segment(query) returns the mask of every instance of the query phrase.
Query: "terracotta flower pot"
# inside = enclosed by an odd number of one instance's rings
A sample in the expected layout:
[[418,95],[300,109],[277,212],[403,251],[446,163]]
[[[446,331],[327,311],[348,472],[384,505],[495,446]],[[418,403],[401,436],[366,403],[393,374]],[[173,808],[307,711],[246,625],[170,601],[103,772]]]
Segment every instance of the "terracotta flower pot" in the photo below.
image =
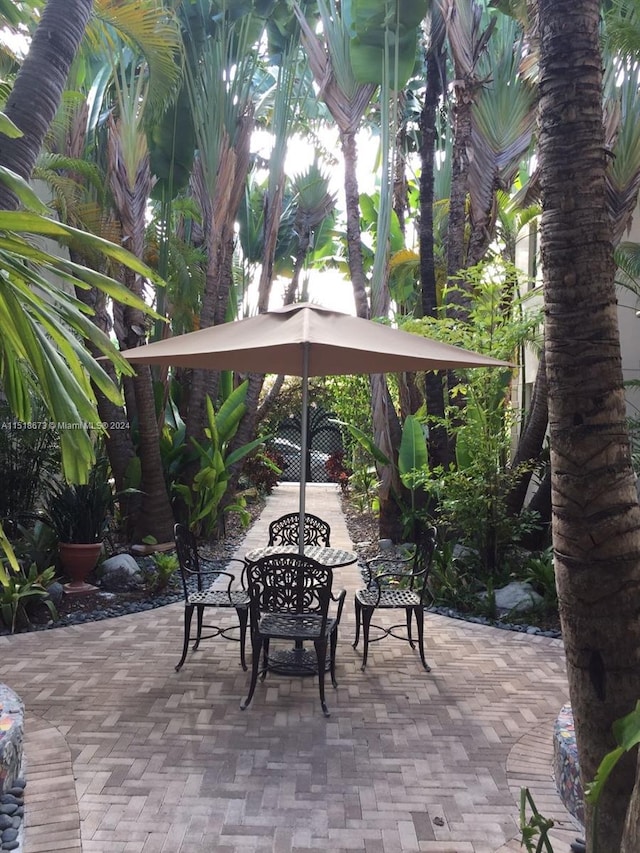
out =
[[70,583],[63,585],[66,593],[89,593],[97,588],[85,582],[96,565],[102,549],[102,543],[69,543],[59,542],[59,549],[60,558],[65,575],[70,579]]

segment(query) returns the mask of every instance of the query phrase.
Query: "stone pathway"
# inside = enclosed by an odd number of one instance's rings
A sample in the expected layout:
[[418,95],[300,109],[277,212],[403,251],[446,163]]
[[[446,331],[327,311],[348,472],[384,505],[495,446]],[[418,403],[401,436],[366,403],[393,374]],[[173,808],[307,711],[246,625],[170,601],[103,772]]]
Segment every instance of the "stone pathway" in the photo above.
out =
[[[555,853],[566,853],[577,831],[555,792],[551,776],[553,722],[568,697],[562,644],[557,640],[509,632],[426,614],[428,675],[406,643],[389,639],[372,646],[366,673],[360,671],[360,655],[350,647],[354,629],[352,595],[348,594],[338,651],[338,690],[327,687],[331,718],[322,717],[315,680],[270,675],[257,689],[252,705],[244,713],[238,706],[248,687],[248,675],[240,668],[237,644],[218,639],[204,642],[177,674],[174,669],[181,651],[182,609],[180,604],[85,625],[0,638],[0,677],[26,704],[26,802],[25,853],[81,851],[85,853],[295,853],[302,851],[386,853],[515,853],[519,851],[518,806],[520,787],[529,786],[541,812],[557,820]],[[335,547],[351,547],[335,485],[309,486],[306,507],[330,522]],[[242,546],[242,552],[265,543],[268,521],[297,507],[297,487],[280,485]],[[355,566],[335,571],[335,584],[352,590],[361,582]]]

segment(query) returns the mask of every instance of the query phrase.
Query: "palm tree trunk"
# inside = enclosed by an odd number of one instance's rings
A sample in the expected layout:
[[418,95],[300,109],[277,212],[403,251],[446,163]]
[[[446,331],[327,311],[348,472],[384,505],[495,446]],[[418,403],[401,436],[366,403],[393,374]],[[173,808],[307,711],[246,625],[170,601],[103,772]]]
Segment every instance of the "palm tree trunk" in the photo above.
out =
[[149,367],[140,365],[137,369],[133,381],[138,409],[138,423],[140,434],[138,453],[140,458],[142,503],[135,520],[134,531],[134,540],[140,542],[149,535],[161,543],[173,540],[174,518],[166,488],[160,452],[158,423],[156,418],[151,371]]
[[[32,40],[29,52],[21,67],[4,110],[6,114],[23,132],[23,136],[13,140],[0,134],[0,164],[14,171],[27,180],[30,176],[47,132],[58,108],[71,65],[83,36],[93,5],[92,0],[48,0]],[[13,193],[0,182],[0,209],[17,209],[18,203]]]
[[[282,204],[284,195],[285,181],[284,161],[280,160],[271,167],[278,170],[278,179],[273,182],[273,175],[270,173],[270,191],[267,195],[265,201],[266,207],[263,232],[263,248],[261,262],[261,271],[259,283],[258,306],[259,313],[265,312],[268,308],[273,278],[273,271],[278,234],[282,212]],[[275,184],[272,189],[271,182]]]
[[[209,195],[202,169],[198,161],[192,178],[194,194],[199,204],[203,222],[203,244],[206,249],[207,257],[204,289],[199,319],[199,328],[206,328],[214,325],[222,255],[221,245],[222,213],[218,216],[214,216],[215,202]],[[186,419],[186,432],[189,445],[192,438],[199,441],[203,441],[206,421],[206,396],[212,397],[212,385],[216,380],[211,371],[194,368],[190,374]],[[189,466],[185,476],[190,483],[198,468],[196,461]],[[225,162],[230,160],[227,149]],[[228,170],[224,170],[224,174],[228,176]]]
[[[173,539],[174,518],[165,482],[160,449],[160,433],[153,390],[153,381],[150,369],[139,367],[131,382],[135,404],[139,437],[138,442],[141,476],[141,503],[132,525],[134,536],[140,540],[144,537],[151,536],[161,543]],[[144,250],[146,206],[151,187],[148,153],[142,154],[136,165],[136,175],[127,174],[126,159],[122,153],[122,125],[111,117],[108,124],[108,145],[109,183],[127,247],[136,257],[142,257]],[[136,308],[125,306],[122,312],[124,343],[128,349],[139,345],[145,336],[146,319],[143,313]],[[143,282],[134,272],[125,270],[124,280],[129,290],[143,299]]]
[[[105,442],[105,448],[113,475],[122,517],[125,519],[125,534],[128,538],[134,533],[127,525],[127,520],[134,517],[140,504],[140,496],[136,494],[125,494],[128,473],[132,462],[136,455],[128,423],[130,417],[123,406],[117,405],[107,398],[98,388],[94,387],[98,411],[102,423],[110,424]],[[111,332],[111,319],[108,314],[105,294],[92,287],[87,290],[76,287],[76,297],[93,311],[92,321],[105,335]],[[113,364],[108,360],[103,363],[103,368],[117,387],[118,379]],[[102,353],[88,340],[85,345],[96,359]],[[81,263],[85,260],[71,249],[70,256],[75,263]]]
[[529,463],[528,467],[520,473],[516,482],[510,490],[506,500],[507,512],[514,517],[519,514],[523,507],[535,464],[539,461],[543,446],[548,423],[547,386],[546,373],[546,360],[543,352],[540,358],[527,419],[515,453],[510,466],[515,469],[525,463]]
[[[361,242],[359,197],[356,166],[357,158],[354,132],[348,131],[340,134],[344,160],[345,175],[344,179],[347,217],[347,240],[349,269],[353,288],[357,316],[369,318],[370,312],[366,289],[366,277],[364,271]],[[374,439],[377,445],[388,458],[394,458],[394,447],[399,447],[399,441],[393,442],[393,421],[397,422],[397,416],[391,403],[384,375],[371,375],[372,401],[372,415]],[[400,493],[402,488],[395,466],[386,466],[380,470],[381,482],[379,491],[380,505],[380,534],[382,538],[400,539],[399,510],[391,495]],[[399,424],[396,431],[399,436]]]
[[367,319],[370,315],[367,294],[367,283],[363,265],[361,243],[359,194],[357,178],[357,152],[355,136],[355,132],[351,131],[340,132],[341,145],[344,159],[344,180],[347,227],[347,245],[349,270],[352,284],[357,316]]
[[[444,29],[432,26],[432,39],[426,53],[426,81],[425,98],[420,118],[422,141],[420,152],[421,162],[420,187],[420,223],[419,227],[421,302],[423,316],[436,316],[438,308],[437,301],[433,230],[434,226],[433,209],[435,193],[434,182],[437,110],[442,91]],[[428,448],[429,454],[429,463],[432,468],[441,465],[446,469],[453,460],[453,446],[442,423],[445,412],[445,375],[428,371],[425,375],[424,390],[427,413],[436,420],[430,424]]]
[[533,550],[542,549],[548,546],[550,534],[552,509],[551,504],[551,472],[548,466],[543,476],[529,502],[527,508],[537,516],[540,529],[526,534],[522,539],[522,545]]
[[297,250],[295,255],[293,269],[291,279],[286,289],[284,299],[284,304],[289,305],[293,303],[299,288],[300,278],[309,249],[310,244],[309,235],[305,233],[300,236]]
[[468,185],[469,152],[472,146],[471,137],[472,128],[471,115],[471,102],[467,102],[466,94],[459,93],[454,109],[454,139],[452,157],[452,169],[447,239],[447,269],[448,283],[454,288],[447,291],[447,313],[465,319],[468,315],[470,300],[463,288],[463,282],[454,278],[465,266],[465,242],[466,208]]
[[[626,422],[615,292],[611,226],[606,205],[606,167],[602,107],[602,64],[599,47],[599,0],[539,0],[539,22],[541,34],[539,148],[543,207],[541,241],[544,272],[545,330],[552,472],[553,539],[562,626],[582,779],[591,780],[603,755],[613,747],[612,723],[633,709],[640,693],[638,650],[640,646],[640,518]],[[587,851],[620,852],[625,817],[635,779],[635,757],[628,753],[608,779],[599,805],[597,826],[592,826],[593,808],[587,803]]]
[[[140,365],[131,381],[131,385],[135,399],[138,433],[138,447],[137,454],[140,460],[140,487],[141,496],[140,505],[135,508],[135,516],[129,520],[134,540],[140,542],[149,535],[159,542],[172,541],[173,535],[174,517],[167,490],[160,450],[160,430],[157,417],[152,374],[149,367]],[[126,327],[131,330],[127,342],[128,348],[133,348],[141,342],[137,331],[144,322],[144,315],[136,309],[126,307],[124,313]],[[137,288],[129,282],[129,288],[135,293]],[[132,278],[125,273],[125,278]]]
[[[231,244],[234,232],[234,223],[246,183],[246,179],[250,166],[250,146],[251,132],[254,127],[252,110],[247,110],[246,114],[238,119],[235,143],[227,142],[221,153],[220,164],[215,187],[209,187],[202,166],[194,172],[193,188],[207,226],[204,231],[207,256],[207,272],[200,316],[200,328],[205,328],[224,321],[228,309],[232,280],[232,267]],[[191,373],[187,419],[187,439],[203,440],[206,422],[206,395],[215,401],[217,394],[217,373],[195,369]],[[196,470],[193,466],[187,476],[187,481],[194,475]]]

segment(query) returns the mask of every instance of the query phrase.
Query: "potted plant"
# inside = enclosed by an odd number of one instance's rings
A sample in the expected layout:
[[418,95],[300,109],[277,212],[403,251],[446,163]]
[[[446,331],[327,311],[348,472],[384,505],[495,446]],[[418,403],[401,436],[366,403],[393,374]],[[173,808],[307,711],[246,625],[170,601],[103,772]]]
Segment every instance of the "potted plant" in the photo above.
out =
[[48,522],[58,537],[58,547],[62,568],[71,581],[64,586],[67,592],[88,592],[95,588],[85,582],[97,563],[113,506],[113,493],[108,477],[108,462],[102,459],[91,470],[86,484],[71,484],[63,482],[55,482],[50,485],[46,510]]

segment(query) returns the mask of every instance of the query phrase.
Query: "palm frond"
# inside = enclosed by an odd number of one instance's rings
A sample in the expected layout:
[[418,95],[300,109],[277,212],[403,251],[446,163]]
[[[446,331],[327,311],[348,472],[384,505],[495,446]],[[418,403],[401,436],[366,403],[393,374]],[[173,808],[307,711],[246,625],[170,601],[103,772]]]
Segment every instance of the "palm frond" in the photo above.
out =
[[149,71],[149,93],[146,107],[145,120],[151,122],[159,116],[176,94],[182,72],[182,41],[178,21],[169,8],[155,0],[135,0],[129,3],[123,3],[119,0],[95,0],[93,18],[88,27],[85,39],[89,51],[100,52],[106,44],[108,53],[118,53],[122,42],[127,45],[137,54],[141,53],[145,58]]
[[605,39],[608,46],[611,50],[631,59],[636,59],[640,54],[640,3],[636,0],[611,0],[608,10],[604,11],[605,31]]
[[294,8],[300,24],[303,43],[308,54],[309,64],[319,89],[318,95],[324,102],[343,133],[352,133],[356,131],[378,85],[371,83],[361,84],[357,82],[351,66],[349,45],[350,38],[347,26],[338,12],[334,0],[320,0],[319,5],[322,17],[324,44],[316,35],[306,19],[299,5],[294,2]]
[[607,196],[614,232],[614,243],[618,242],[630,225],[636,207],[640,182],[640,126],[637,120],[638,110],[638,94],[640,83],[640,70],[636,64],[626,66],[624,74],[608,74],[605,95],[605,112],[611,119],[609,124],[607,141],[612,155],[607,170]]
[[619,270],[623,273],[623,277],[619,282],[631,289],[636,295],[640,295],[640,243],[627,241],[623,241],[614,249],[614,258]]
[[291,184],[295,194],[296,208],[296,222],[301,227],[307,229],[313,229],[334,209],[336,202],[336,196],[329,191],[329,177],[323,173],[316,159],[304,173],[294,176]]
[[492,208],[495,188],[509,189],[522,159],[530,147],[536,120],[536,92],[518,74],[521,58],[522,36],[514,19],[502,18],[494,31],[486,53],[478,64],[480,74],[490,78],[477,95],[472,111],[474,156],[469,168],[469,184],[471,203],[476,220]]

